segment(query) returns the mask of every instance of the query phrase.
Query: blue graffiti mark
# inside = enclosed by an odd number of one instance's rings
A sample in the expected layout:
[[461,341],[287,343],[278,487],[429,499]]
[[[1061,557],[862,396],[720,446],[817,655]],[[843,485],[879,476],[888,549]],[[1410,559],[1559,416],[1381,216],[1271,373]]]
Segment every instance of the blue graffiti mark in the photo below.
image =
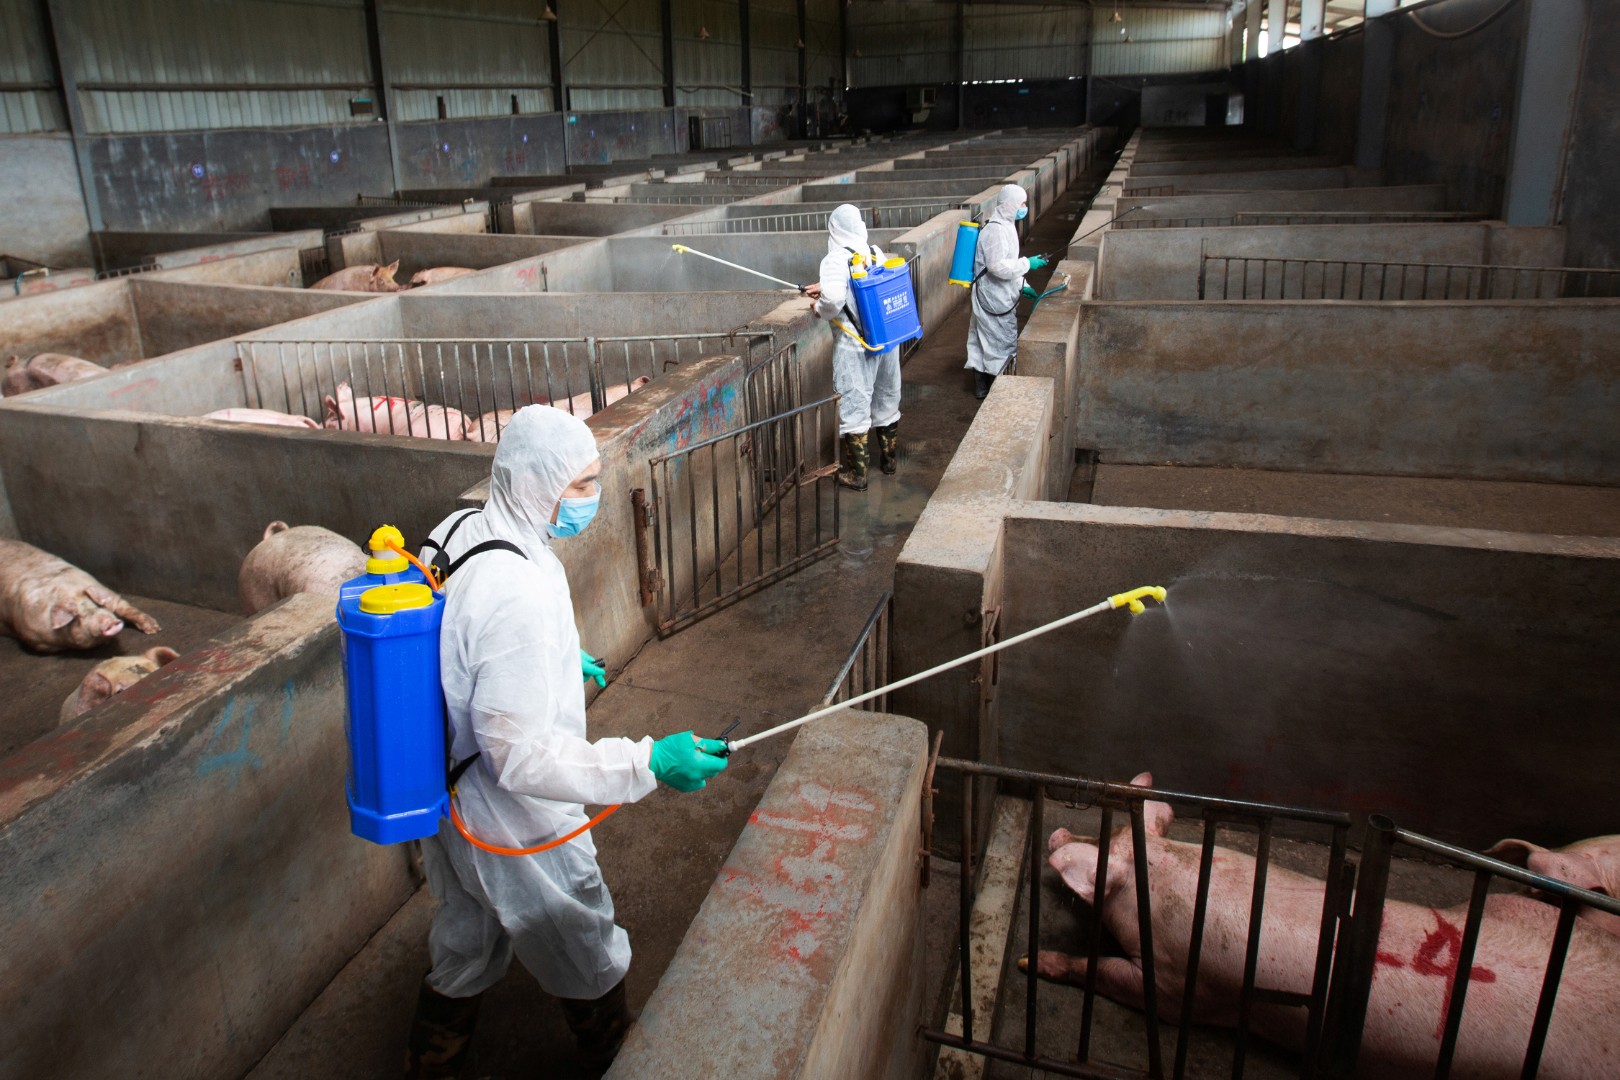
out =
[[248,702],[242,710],[241,734],[235,749],[217,753],[210,753],[231,725],[237,703],[234,696],[228,699],[219,719],[204,749],[203,759],[199,762],[197,771],[199,776],[207,776],[222,770],[230,772],[229,786],[234,788],[244,767],[258,769],[263,767],[262,758],[249,749],[254,703]]
[[277,745],[283,747],[290,732],[293,716],[295,693],[293,681],[289,679],[285,684],[283,690],[283,701]]

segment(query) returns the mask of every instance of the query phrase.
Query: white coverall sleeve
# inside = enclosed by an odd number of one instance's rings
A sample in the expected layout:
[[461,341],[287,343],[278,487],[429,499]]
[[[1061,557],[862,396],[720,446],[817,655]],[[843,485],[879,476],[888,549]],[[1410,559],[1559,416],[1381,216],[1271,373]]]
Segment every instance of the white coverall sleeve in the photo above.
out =
[[560,656],[567,644],[547,632],[538,613],[510,604],[504,618],[490,621],[504,650],[485,653],[472,667],[471,721],[475,738],[498,785],[511,792],[557,801],[600,805],[637,801],[658,785],[650,769],[652,739],[605,738],[593,742],[562,730],[561,715],[571,705],[562,695],[579,694],[578,709],[583,709],[582,687],[552,684],[560,670],[579,682],[578,654]]
[[1012,280],[1021,278],[1028,274],[1030,268],[1028,258],[1019,257],[1017,247],[1017,233],[1012,226],[1002,228],[986,229],[986,234],[981,241],[987,248],[984,254],[984,268],[988,274],[1002,280]]
[[849,297],[849,272],[846,257],[830,254],[823,258],[819,270],[819,280],[821,295],[816,305],[816,314],[823,319],[831,319],[839,316]]

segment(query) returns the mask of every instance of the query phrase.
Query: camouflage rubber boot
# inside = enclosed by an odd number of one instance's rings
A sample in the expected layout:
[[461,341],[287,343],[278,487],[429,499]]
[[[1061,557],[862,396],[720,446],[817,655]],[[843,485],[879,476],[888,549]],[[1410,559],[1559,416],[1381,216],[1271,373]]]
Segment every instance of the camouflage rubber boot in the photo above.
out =
[[614,1059],[635,1019],[628,1007],[625,983],[622,979],[614,988],[600,998],[592,1000],[561,999],[565,1020],[576,1041],[580,1061],[588,1067],[605,1069]]
[[865,491],[868,486],[869,452],[869,433],[863,433],[843,436],[842,441],[844,464],[837,474],[837,482],[843,486],[858,491]]
[[880,454],[880,469],[884,475],[895,475],[898,467],[898,421],[875,429],[877,435]]
[[481,1000],[479,995],[466,998],[451,998],[438,993],[424,983],[421,988],[409,1037],[405,1073],[406,1080],[452,1080],[460,1075],[468,1060]]

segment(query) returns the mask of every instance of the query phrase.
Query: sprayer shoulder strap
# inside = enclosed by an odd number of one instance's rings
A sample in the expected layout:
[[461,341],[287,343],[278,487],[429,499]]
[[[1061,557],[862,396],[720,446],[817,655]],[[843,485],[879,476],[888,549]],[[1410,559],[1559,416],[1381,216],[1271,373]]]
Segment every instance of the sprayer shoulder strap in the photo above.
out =
[[[526,555],[518,545],[507,540],[491,539],[478,544],[450,562],[443,569],[441,583],[472,557],[495,550],[507,550],[527,560]],[[446,789],[453,791],[462,776],[481,755],[479,750],[462,761],[449,767],[446,780]],[[446,534],[444,543],[448,543],[455,530],[464,522],[479,511],[472,510],[457,521]],[[447,748],[453,740],[453,732],[447,731]],[[439,570],[439,563],[434,563],[435,570]],[[443,548],[439,547],[440,555],[444,553]],[[448,723],[448,708],[445,715]]]
[[429,537],[422,545],[423,551],[431,550],[433,554],[427,560],[441,582],[448,573],[447,546],[459,528],[474,516],[482,511],[477,508],[470,508],[456,518],[447,531],[442,541],[437,541]]
[[518,545],[509,541],[498,539],[492,539],[481,542],[448,563],[444,574],[445,580],[467,561],[477,555],[497,550],[504,550],[516,554],[521,558],[527,559],[526,555]]

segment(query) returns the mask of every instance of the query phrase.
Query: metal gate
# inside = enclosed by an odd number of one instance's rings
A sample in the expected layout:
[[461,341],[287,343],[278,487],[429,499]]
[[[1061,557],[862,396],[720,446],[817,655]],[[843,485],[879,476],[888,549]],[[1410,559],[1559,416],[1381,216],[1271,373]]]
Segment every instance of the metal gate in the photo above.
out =
[[696,442],[650,461],[650,488],[632,491],[642,603],[655,607],[658,632],[664,637],[806,566],[835,549],[839,536],[839,502],[836,472],[837,395],[804,403],[795,346],[790,346],[747,371],[745,394],[748,422],[734,430]]

